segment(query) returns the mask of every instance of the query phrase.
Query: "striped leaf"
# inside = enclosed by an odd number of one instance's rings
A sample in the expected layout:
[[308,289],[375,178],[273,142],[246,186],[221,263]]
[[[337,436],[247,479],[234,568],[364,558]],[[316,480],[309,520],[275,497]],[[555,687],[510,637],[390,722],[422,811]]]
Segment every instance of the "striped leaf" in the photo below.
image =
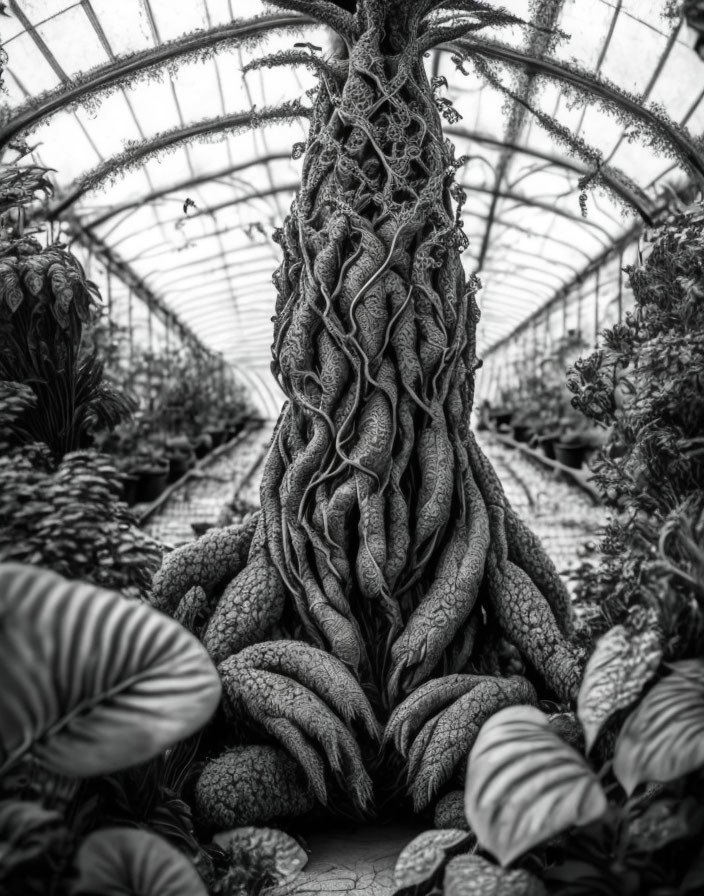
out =
[[637,698],[644,686],[657,671],[662,655],[660,640],[656,632],[648,630],[638,633],[632,633],[622,626],[615,626],[601,638],[587,664],[578,697],[578,716],[585,733],[587,750],[591,749],[603,725],[617,710],[626,708]]
[[596,776],[579,753],[562,740],[550,726],[547,716],[533,706],[517,706],[499,710],[484,724],[470,753],[465,792],[465,809],[469,823],[481,845],[505,865],[536,845],[573,826],[585,825],[600,817],[608,807],[606,797]]
[[148,606],[85,583],[71,582],[52,572],[18,564],[0,564],[0,710],[0,774],[30,751],[54,772],[75,777],[95,776],[147,761],[171,745],[198,730],[214,712],[220,697],[220,678],[201,644],[177,623]]
[[70,889],[71,896],[189,896],[207,896],[206,887],[189,859],[159,836],[147,830],[114,827],[95,831],[82,842],[75,860],[78,877]]
[[704,766],[704,661],[696,659],[670,663],[672,673],[653,687],[626,721],[618,737],[614,754],[613,771],[629,796],[639,784],[647,781],[666,782],[671,781]]

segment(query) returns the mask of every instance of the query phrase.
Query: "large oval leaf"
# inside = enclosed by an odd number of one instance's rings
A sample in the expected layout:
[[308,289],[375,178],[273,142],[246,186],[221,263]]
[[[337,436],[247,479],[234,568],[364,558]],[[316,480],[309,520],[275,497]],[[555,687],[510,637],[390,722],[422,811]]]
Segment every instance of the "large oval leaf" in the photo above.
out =
[[292,837],[280,830],[266,827],[244,826],[213,835],[213,842],[229,854],[230,859],[236,860],[240,857],[244,857],[249,875],[263,874],[279,885],[293,878],[307,865],[308,855],[301,845]]
[[465,830],[456,829],[427,830],[413,839],[399,854],[394,870],[394,879],[395,893],[415,890],[428,883],[452,854],[471,845],[475,839],[473,834]]
[[600,817],[607,809],[607,799],[596,776],[579,753],[563,741],[551,727],[547,716],[532,706],[518,706],[504,709],[493,715],[482,727],[469,756],[465,794],[465,808],[468,820],[480,843],[505,865],[534,846],[574,825],[584,825]]
[[662,650],[657,633],[651,630],[631,634],[624,626],[615,626],[600,639],[587,664],[578,697],[578,716],[585,733],[587,750],[591,749],[603,725],[613,713],[631,704],[656,672],[662,657]]
[[697,769],[704,765],[704,663],[700,660],[687,660],[671,664],[672,673],[653,687],[626,721],[618,737],[614,754],[613,771],[629,796],[639,784],[647,781],[668,782]]
[[443,885],[443,896],[547,896],[547,891],[540,880],[524,870],[514,870],[508,871],[492,864],[488,860],[476,855],[461,855],[450,860],[445,870]]
[[149,831],[117,827],[98,830],[89,835],[80,846],[74,862],[79,876],[70,890],[71,896],[179,896],[207,896],[206,887],[189,859],[159,836]]
[[30,749],[51,770],[78,778],[107,773],[146,761],[200,728],[214,712],[220,697],[220,679],[203,646],[180,625],[154,609],[92,585],[68,581],[53,572],[15,564],[0,565],[0,659],[3,687],[0,691],[0,774]]

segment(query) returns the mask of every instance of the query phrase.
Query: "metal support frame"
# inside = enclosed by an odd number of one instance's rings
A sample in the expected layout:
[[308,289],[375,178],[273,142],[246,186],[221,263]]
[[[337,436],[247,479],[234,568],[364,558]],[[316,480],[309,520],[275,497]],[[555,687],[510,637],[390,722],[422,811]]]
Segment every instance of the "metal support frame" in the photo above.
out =
[[[622,267],[623,251],[626,246],[637,238],[641,229],[639,225],[634,225],[609,247],[596,257],[571,281],[558,291],[550,301],[528,317],[508,334],[484,350],[485,356],[497,350],[503,345],[511,342],[523,329],[532,323],[533,318],[545,314],[549,316],[550,312],[575,285],[580,279],[584,279],[597,270],[613,255],[618,254]],[[619,321],[621,318],[621,283],[619,279]]]
[[169,323],[180,336],[184,343],[189,343],[203,351],[208,352],[207,348],[189,327],[152,292],[134,270],[92,232],[73,217],[66,219],[70,237],[83,246],[106,267],[107,271],[119,277],[128,288],[129,301],[128,312],[128,324],[130,329],[131,361],[132,357],[132,295],[136,295],[164,323]]
[[[244,42],[278,29],[299,29],[304,26],[317,24],[311,18],[299,15],[276,14],[238,22],[232,22],[209,30],[199,31],[142,52],[119,58],[114,62],[97,68],[80,77],[44,94],[17,110],[16,114],[0,128],[0,149],[22,132],[33,127],[66,106],[81,102],[88,97],[110,89],[114,84],[145,75],[177,58],[212,48],[222,47],[233,42]],[[23,22],[27,31],[31,34],[32,24]],[[67,81],[64,73],[62,80]]]

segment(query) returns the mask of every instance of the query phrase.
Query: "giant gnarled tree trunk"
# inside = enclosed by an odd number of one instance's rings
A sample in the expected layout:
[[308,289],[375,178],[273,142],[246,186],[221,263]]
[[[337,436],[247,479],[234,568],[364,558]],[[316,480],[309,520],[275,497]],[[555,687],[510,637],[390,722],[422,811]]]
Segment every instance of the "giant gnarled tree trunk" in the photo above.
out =
[[[348,48],[341,58],[310,61],[319,71],[300,191],[278,236],[285,257],[274,279],[278,295],[273,343],[274,369],[289,400],[277,425],[261,488],[262,510],[244,568],[221,593],[217,585],[233,575],[239,564],[223,562],[214,575],[189,578],[173,561],[154,586],[157,602],[172,609],[191,585],[203,585],[205,603],[216,604],[202,638],[221,668],[232,716],[249,715],[301,761],[311,782],[309,746],[319,723],[286,714],[283,732],[278,716],[286,690],[278,678],[297,679],[293,689],[324,690],[303,667],[328,654],[330,676],[352,673],[386,729],[385,739],[409,758],[409,779],[416,806],[425,805],[446,782],[484,717],[507,703],[533,701],[541,692],[569,702],[579,679],[569,601],[551,562],[509,507],[497,478],[469,430],[476,359],[477,281],[465,277],[460,258],[465,241],[458,218],[463,196],[453,182],[458,163],[442,133],[441,120],[424,67],[424,52],[456,26],[469,27],[465,13],[445,24],[422,17],[437,8],[482,12],[483,4],[360,0],[355,18],[327,2],[283,0],[276,5],[315,14],[338,31]],[[289,654],[278,642],[276,659],[260,645],[280,619],[288,635],[320,649],[306,653],[292,642]],[[252,526],[221,535],[223,555],[244,557]],[[252,686],[241,681],[254,664]],[[296,61],[296,54],[283,54],[277,61]]]

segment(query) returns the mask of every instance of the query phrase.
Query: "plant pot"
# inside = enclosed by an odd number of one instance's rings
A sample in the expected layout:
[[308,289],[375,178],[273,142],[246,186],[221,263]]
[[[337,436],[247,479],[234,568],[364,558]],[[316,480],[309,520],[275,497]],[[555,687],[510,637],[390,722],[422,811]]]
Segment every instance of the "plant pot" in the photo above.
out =
[[225,440],[227,434],[226,430],[222,429],[215,430],[208,430],[208,434],[209,434],[212,440],[212,449],[216,448],[223,444]]
[[201,459],[207,455],[212,449],[213,445],[211,436],[207,433],[202,433],[201,435],[194,439],[192,446],[196,459]]
[[556,458],[555,445],[555,439],[551,437],[541,438],[540,443],[541,447],[546,458],[553,460],[557,459]]
[[137,475],[127,474],[124,479],[122,500],[129,506],[132,506],[137,503],[138,479]]
[[532,431],[529,426],[520,424],[512,426],[512,432],[514,440],[517,442],[525,443],[529,441]]
[[168,481],[169,470],[166,466],[140,471],[136,492],[137,503],[150,503],[157,499],[165,489]]
[[193,465],[193,454],[180,454],[171,456],[169,462],[168,483],[172,483],[183,477]]
[[496,427],[505,426],[509,426],[514,413],[511,411],[500,411],[490,413],[490,419],[493,420]]
[[575,469],[580,469],[583,463],[586,451],[586,446],[582,444],[573,444],[557,442],[554,445],[555,459],[565,466]]

